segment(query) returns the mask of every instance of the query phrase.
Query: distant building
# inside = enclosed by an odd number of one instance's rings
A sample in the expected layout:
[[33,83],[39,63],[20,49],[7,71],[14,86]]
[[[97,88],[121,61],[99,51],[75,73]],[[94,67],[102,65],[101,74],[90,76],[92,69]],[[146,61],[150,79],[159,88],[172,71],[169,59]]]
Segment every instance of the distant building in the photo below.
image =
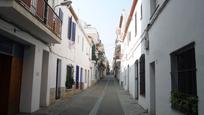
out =
[[92,72],[92,76],[89,80],[91,84],[90,85],[90,86],[96,83],[99,79],[98,70],[99,72],[98,67],[98,66],[97,62],[99,57],[98,56],[98,52],[96,48],[96,45],[100,43],[99,34],[97,30],[97,29],[92,26],[85,23],[83,25],[84,29],[87,34],[89,39],[92,43],[91,56],[92,54],[91,58],[92,62],[92,68],[91,66]]

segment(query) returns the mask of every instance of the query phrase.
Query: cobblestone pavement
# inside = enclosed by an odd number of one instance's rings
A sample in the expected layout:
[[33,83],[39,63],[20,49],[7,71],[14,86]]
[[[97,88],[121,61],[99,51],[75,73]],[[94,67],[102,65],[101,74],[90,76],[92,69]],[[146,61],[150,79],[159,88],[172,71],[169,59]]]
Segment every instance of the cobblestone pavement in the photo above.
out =
[[16,115],[147,115],[142,107],[138,105],[136,100],[132,99],[128,93],[121,88],[116,80],[111,76],[107,76],[107,77],[100,81],[95,85],[77,94],[62,100],[59,100],[54,104],[48,107],[44,108],[42,108],[38,111],[31,114],[25,114],[21,113]]

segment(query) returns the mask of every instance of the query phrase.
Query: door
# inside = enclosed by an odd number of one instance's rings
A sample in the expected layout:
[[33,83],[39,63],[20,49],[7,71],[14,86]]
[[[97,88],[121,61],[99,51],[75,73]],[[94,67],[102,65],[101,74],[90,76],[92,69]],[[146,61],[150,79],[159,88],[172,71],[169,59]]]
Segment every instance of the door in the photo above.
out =
[[22,75],[23,55],[24,48],[20,45],[11,41],[10,41],[3,39],[0,38],[0,93],[1,91],[0,100],[0,115],[12,115],[18,112],[19,112],[20,96],[21,83]]
[[0,114],[11,115],[16,113],[19,112],[20,96],[21,81],[22,73],[22,64],[23,62],[21,58],[13,56],[14,57],[1,54],[0,55],[0,76],[1,74],[0,81],[0,91],[5,93],[1,93],[0,98],[1,103],[0,106]]
[[0,55],[0,77],[1,75],[0,80],[0,92],[4,92],[0,94],[0,114],[3,115],[7,115],[8,109],[9,89],[9,87],[10,73],[11,63],[12,57],[10,56],[5,55],[1,54]]
[[61,94],[60,85],[61,87],[61,60],[59,59],[57,59],[57,70],[56,75],[57,73],[56,78],[56,99],[59,99]]
[[156,115],[156,103],[155,105],[156,100],[155,85],[155,62],[151,63],[150,64],[150,114],[152,115]]
[[77,64],[76,69],[76,87],[78,90],[79,86],[79,66]]
[[83,76],[83,68],[81,68],[80,71],[80,89],[83,89],[83,80],[82,82]]
[[22,70],[23,60],[20,58],[15,56],[13,58],[12,56],[11,72],[10,79],[9,98],[9,108],[8,106],[9,115],[19,112],[20,96],[21,83],[22,75]]
[[89,69],[88,72],[88,87],[90,87],[90,80]]
[[127,89],[129,92],[129,87],[130,83],[129,79],[130,75],[129,65],[128,65],[127,78]]
[[135,65],[135,99],[137,99],[137,101],[139,97],[138,94],[138,60],[136,60]]
[[72,66],[68,65],[67,68],[66,81],[65,85],[66,83],[66,88],[69,89],[71,89],[73,84],[71,83],[73,83],[72,79],[73,81],[72,74]]

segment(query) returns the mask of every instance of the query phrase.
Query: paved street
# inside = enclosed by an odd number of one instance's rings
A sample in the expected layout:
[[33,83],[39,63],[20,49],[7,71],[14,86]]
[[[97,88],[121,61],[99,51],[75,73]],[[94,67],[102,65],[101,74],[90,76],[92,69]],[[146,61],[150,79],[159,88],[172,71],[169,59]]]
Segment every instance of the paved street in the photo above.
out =
[[[32,114],[33,115],[145,115],[144,113],[145,111],[138,105],[136,101],[129,96],[127,92],[126,92],[121,88],[116,80],[111,76],[107,76],[106,78],[100,81],[94,86],[74,96],[67,99],[58,101],[57,103],[47,108],[44,108]],[[20,115],[28,115],[26,114],[17,114]]]

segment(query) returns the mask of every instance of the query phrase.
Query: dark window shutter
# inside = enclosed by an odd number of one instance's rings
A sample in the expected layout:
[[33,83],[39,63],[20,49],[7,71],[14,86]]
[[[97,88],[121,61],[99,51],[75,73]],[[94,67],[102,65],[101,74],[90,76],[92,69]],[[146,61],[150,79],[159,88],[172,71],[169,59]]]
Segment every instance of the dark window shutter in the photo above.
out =
[[72,41],[76,42],[75,41],[76,31],[76,25],[73,21],[72,26],[73,24],[72,29]]
[[143,96],[145,96],[145,56],[143,53],[142,56],[140,58],[140,94]]
[[69,17],[68,24],[68,39],[71,40],[71,36],[72,28],[72,17]]
[[59,9],[59,17],[62,22],[63,22],[63,13],[61,9]]

